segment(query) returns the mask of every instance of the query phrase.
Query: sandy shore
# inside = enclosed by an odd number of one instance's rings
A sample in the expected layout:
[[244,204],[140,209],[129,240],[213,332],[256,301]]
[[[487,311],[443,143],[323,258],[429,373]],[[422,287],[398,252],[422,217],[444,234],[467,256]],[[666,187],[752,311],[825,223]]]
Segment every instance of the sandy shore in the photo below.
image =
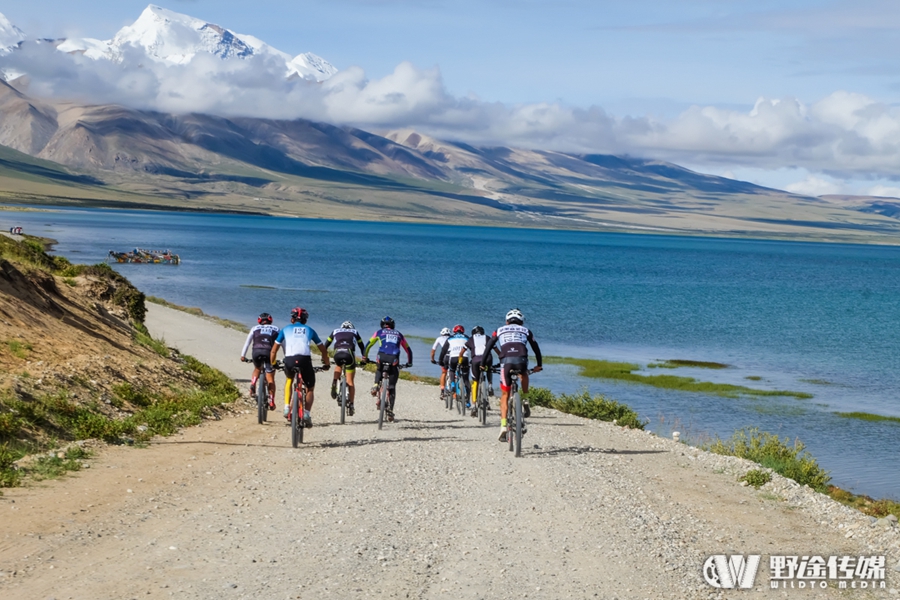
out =
[[[489,428],[444,409],[435,387],[401,381],[397,401],[398,421],[378,431],[373,398],[360,393],[357,415],[340,426],[337,407],[321,384],[313,414],[315,425],[301,448],[291,449],[288,429],[278,415],[259,426],[248,402],[246,413],[155,440],[146,450],[112,446],[100,452],[89,469],[63,480],[6,491],[0,502],[0,597],[7,598],[540,598],[649,598],[896,597],[900,535],[893,525],[880,526],[825,497],[778,477],[760,491],[741,486],[736,477],[750,467],[741,460],[711,455],[650,435],[538,408],[530,421],[523,458],[516,459],[496,440],[498,419],[493,411]],[[885,591],[770,590],[770,555],[859,555],[887,554]],[[189,315],[151,304],[146,322],[152,334],[241,380],[250,372],[237,358],[245,335]],[[701,567],[711,554],[761,554],[762,560],[753,590],[719,590],[705,582]],[[360,390],[368,389],[372,375],[360,373]]]

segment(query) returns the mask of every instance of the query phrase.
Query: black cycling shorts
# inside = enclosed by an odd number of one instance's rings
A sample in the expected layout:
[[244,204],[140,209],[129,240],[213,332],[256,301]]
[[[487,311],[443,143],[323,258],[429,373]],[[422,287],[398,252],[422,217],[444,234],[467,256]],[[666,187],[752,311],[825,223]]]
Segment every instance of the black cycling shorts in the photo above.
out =
[[294,374],[299,372],[302,379],[310,390],[315,387],[316,379],[316,374],[312,362],[311,356],[307,355],[293,355],[285,357],[284,362],[284,370],[287,377],[293,378]]
[[355,370],[356,365],[356,361],[354,353],[346,349],[339,349],[334,352],[333,359],[335,364],[341,367],[346,367],[346,370],[350,371]]
[[254,353],[252,357],[252,361],[255,368],[260,369],[264,369],[266,373],[274,373],[275,370],[270,361],[270,353],[258,353],[260,354]]
[[501,359],[501,388],[508,391],[511,384],[510,374],[514,372],[515,373],[520,374],[528,370],[528,357],[509,357]]

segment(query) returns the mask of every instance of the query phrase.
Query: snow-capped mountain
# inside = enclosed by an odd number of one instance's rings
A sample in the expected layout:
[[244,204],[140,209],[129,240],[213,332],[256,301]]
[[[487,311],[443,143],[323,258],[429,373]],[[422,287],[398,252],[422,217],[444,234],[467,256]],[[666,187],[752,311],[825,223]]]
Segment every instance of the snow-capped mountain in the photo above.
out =
[[[311,53],[301,54],[295,57],[271,47],[254,36],[241,34],[211,23],[153,5],[149,5],[134,23],[119,30],[111,40],[105,41],[90,38],[68,39],[60,42],[57,47],[59,51],[72,54],[81,54],[90,59],[122,61],[129,50],[138,49],[141,55],[160,63],[171,65],[187,65],[199,55],[213,55],[224,60],[245,59],[255,56],[265,56],[284,63],[285,77],[298,77],[313,81],[323,81],[337,72],[336,68],[323,58]],[[0,44],[6,43],[7,36],[4,24],[8,22],[4,17],[0,22]],[[9,22],[9,40],[15,39],[14,32],[22,33]],[[21,38],[10,45],[15,45],[24,37],[23,33]]]
[[21,42],[25,40],[25,34],[17,27],[8,20],[4,15],[0,14],[0,54],[4,54],[15,48],[17,48]]

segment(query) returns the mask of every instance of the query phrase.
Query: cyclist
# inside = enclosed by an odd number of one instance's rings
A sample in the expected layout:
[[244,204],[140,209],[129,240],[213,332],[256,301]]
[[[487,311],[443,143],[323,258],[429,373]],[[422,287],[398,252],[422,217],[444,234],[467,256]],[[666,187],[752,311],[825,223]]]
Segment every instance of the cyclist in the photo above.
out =
[[[467,397],[469,392],[470,386],[468,375],[469,371],[469,362],[470,354],[466,346],[469,338],[465,334],[465,330],[463,326],[458,324],[452,330],[452,335],[445,343],[441,351],[440,360],[442,365],[447,358],[449,370],[456,370],[458,365],[465,387]],[[454,391],[454,401],[456,395]]]
[[483,355],[487,355],[498,345],[501,369],[500,377],[501,391],[500,407],[501,415],[501,431],[499,439],[502,443],[507,441],[507,421],[506,417],[511,380],[509,376],[511,372],[519,373],[522,384],[522,393],[528,392],[528,352],[526,341],[534,351],[537,364],[534,369],[535,373],[542,370],[542,357],[539,347],[530,330],[523,325],[524,317],[521,311],[517,308],[509,311],[506,316],[506,325],[501,327],[496,330],[486,344]]
[[[452,334],[451,330],[445,326],[440,332],[440,335],[436,338],[431,350],[431,364],[439,364],[435,359],[435,352],[441,350],[444,344]],[[447,365],[443,361],[440,363],[441,367],[440,383],[441,395],[441,399],[443,400],[444,391],[447,374]]]
[[[487,343],[487,337],[484,332],[484,328],[480,325],[474,327],[471,332],[471,336],[466,343],[466,348],[469,352],[472,358],[471,363],[472,385],[472,397],[477,399],[477,394],[479,375],[482,364],[484,364],[486,372],[488,384],[488,393],[490,397],[494,395],[492,384],[492,372],[490,369],[493,362],[493,354],[484,355],[484,350]],[[472,416],[477,416],[477,407],[473,404],[472,411]],[[494,346],[493,351],[499,353],[498,347]]]
[[275,362],[279,348],[284,344],[284,371],[287,378],[285,386],[285,400],[284,415],[286,419],[290,419],[290,404],[293,378],[298,374],[306,384],[307,388],[306,407],[303,414],[304,423],[306,427],[313,427],[310,413],[314,400],[314,391],[316,380],[315,371],[312,364],[310,345],[315,344],[320,350],[323,364],[326,369],[330,368],[330,361],[326,348],[315,331],[306,324],[309,314],[306,309],[298,307],[291,310],[291,324],[282,329],[276,338],[270,354],[270,362]]
[[362,339],[352,322],[344,321],[339,329],[335,329],[325,342],[326,349],[334,342],[334,353],[333,357],[335,365],[334,375],[331,388],[331,397],[337,400],[337,385],[341,375],[342,368],[346,370],[346,376],[348,391],[348,400],[347,411],[350,417],[354,415],[354,406],[355,390],[354,379],[356,364],[355,349],[357,345],[363,354],[365,349]]
[[[408,359],[407,367],[411,367],[413,362],[412,350],[402,334],[395,329],[395,322],[391,317],[387,316],[380,321],[380,329],[374,333],[364,350],[364,360],[368,363],[368,353],[376,343],[381,342],[377,357],[375,381],[371,391],[371,396],[377,396],[382,380],[381,362],[390,363],[388,386],[389,391],[390,403],[385,409],[389,422],[394,420],[393,408],[396,395],[396,383],[399,376],[399,360],[401,348],[406,352]],[[380,409],[380,399],[376,403],[376,407]]]
[[272,325],[273,319],[269,313],[263,312],[258,316],[258,325],[253,327],[249,333],[242,349],[241,360],[245,360],[247,350],[252,346],[252,361],[254,366],[250,386],[250,397],[256,397],[256,385],[262,368],[265,373],[265,378],[268,390],[269,410],[275,410],[274,398],[276,389],[274,374],[275,370],[269,359],[273,343],[279,332],[279,327]]

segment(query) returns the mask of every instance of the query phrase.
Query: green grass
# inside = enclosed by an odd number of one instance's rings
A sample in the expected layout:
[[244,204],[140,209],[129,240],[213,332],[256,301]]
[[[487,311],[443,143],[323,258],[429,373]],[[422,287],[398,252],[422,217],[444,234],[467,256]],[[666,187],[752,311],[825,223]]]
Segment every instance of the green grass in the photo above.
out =
[[196,316],[200,317],[225,327],[233,329],[245,333],[249,332],[250,328],[239,322],[207,314],[201,309],[197,307],[186,307],[172,303],[162,298],[150,296],[146,298],[146,301]]
[[143,323],[136,323],[134,327],[133,336],[134,342],[149,348],[162,357],[170,357],[170,350],[164,341],[152,337]]
[[717,437],[714,442],[700,446],[704,449],[717,454],[741,457],[755,462],[803,485],[807,485],[819,492],[826,492],[830,477],[827,471],[823,470],[798,439],[791,445],[788,439],[783,440],[776,435],[761,431],[757,428],[746,428],[737,431],[730,439],[722,440]]
[[639,364],[589,359],[549,356],[544,358],[544,364],[567,364],[579,367],[579,375],[584,377],[617,380],[654,386],[659,388],[710,394],[733,398],[744,396],[787,396],[803,399],[813,398],[811,393],[783,390],[763,390],[725,383],[704,382],[690,377],[670,375],[644,375],[634,372],[640,369]]
[[601,395],[592,395],[585,389],[576,394],[563,394],[555,395],[548,388],[532,387],[523,396],[531,405],[552,408],[561,412],[595,420],[610,422],[615,421],[617,425],[642,430],[648,422],[640,419],[635,411],[626,405]]
[[836,412],[837,415],[844,418],[850,418],[874,422],[885,422],[900,423],[900,418],[896,417],[879,415],[865,412]]
[[657,363],[648,364],[648,368],[667,368],[671,369],[685,367],[689,367],[713,369],[725,369],[729,367],[729,365],[722,363],[680,359],[672,359]]
[[770,472],[762,469],[752,469],[739,478],[739,481],[744,481],[755,488],[758,489],[772,480],[772,476]]
[[252,289],[276,290],[277,288],[273,286],[256,285],[250,284],[242,284],[238,287]]
[[33,347],[30,343],[17,341],[18,340],[8,340],[6,343],[7,347],[12,355],[20,359],[28,359],[28,352],[32,351]]
[[878,518],[882,518],[892,514],[900,519],[900,502],[888,499],[883,499],[877,500],[865,495],[857,495],[836,486],[828,486],[827,492],[830,497],[841,503],[861,511],[865,514]]
[[760,376],[746,376],[744,379],[752,381],[761,381],[763,378]]
[[801,382],[817,385],[834,385],[833,382],[823,379],[800,379]]

